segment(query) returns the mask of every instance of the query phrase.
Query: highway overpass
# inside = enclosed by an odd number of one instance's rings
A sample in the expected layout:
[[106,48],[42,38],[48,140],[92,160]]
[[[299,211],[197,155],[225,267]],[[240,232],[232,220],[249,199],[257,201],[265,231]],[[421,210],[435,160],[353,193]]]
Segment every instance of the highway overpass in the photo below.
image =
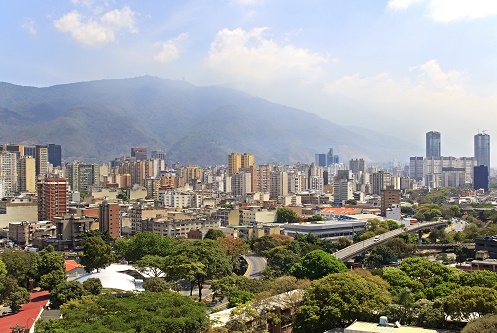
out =
[[405,227],[400,228],[377,236],[377,237],[368,239],[364,241],[358,242],[348,247],[334,253],[333,255],[337,258],[341,260],[346,261],[364,252],[372,249],[375,247],[384,243],[390,239],[394,238],[400,234],[406,232],[415,232],[424,229],[428,228],[432,228],[445,225],[449,223],[448,221],[435,221],[433,222],[422,222],[418,223]]

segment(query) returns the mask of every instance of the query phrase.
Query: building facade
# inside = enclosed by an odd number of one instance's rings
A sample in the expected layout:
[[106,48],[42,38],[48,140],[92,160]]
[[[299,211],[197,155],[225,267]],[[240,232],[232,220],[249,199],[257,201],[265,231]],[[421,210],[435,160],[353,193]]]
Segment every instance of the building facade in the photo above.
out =
[[426,133],[426,158],[433,157],[437,158],[441,157],[441,136],[440,132],[432,131]]

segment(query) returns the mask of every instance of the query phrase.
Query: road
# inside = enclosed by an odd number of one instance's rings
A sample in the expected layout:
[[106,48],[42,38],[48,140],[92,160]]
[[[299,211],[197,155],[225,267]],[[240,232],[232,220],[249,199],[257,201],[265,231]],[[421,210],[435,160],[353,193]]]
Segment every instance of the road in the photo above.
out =
[[361,253],[369,250],[391,239],[404,232],[414,232],[423,229],[437,226],[447,224],[447,221],[437,221],[433,222],[425,222],[419,223],[402,228],[397,229],[377,236],[379,239],[371,238],[361,242],[356,243],[346,248],[336,252],[333,255],[337,258],[344,261],[352,258],[357,255]]
[[262,257],[255,254],[249,254],[251,255],[247,255],[243,256],[246,261],[247,261],[248,265],[247,271],[244,275],[248,277],[250,279],[260,279],[261,277],[261,273],[267,265],[266,259]]

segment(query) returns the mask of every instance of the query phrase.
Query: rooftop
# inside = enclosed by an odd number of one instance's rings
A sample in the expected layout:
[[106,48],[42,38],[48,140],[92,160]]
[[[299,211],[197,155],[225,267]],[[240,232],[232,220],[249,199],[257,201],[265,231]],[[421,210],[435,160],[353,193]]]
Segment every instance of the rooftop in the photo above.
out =
[[23,326],[28,329],[32,327],[34,322],[40,315],[44,308],[48,303],[49,295],[49,291],[42,291],[38,292],[31,293],[30,298],[30,302],[23,305],[19,313],[14,314],[5,316],[0,318],[0,332],[10,332],[12,327],[18,325]]

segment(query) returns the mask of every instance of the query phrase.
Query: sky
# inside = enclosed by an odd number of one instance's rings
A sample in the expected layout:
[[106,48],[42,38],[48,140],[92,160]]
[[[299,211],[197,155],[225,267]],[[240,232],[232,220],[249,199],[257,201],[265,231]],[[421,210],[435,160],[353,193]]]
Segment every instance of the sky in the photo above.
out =
[[[443,156],[473,156],[473,136],[482,130],[491,135],[491,151],[497,150],[497,0],[305,0],[179,0],[17,0],[0,2],[0,81],[39,87],[90,80],[127,78],[148,75],[177,80],[184,80],[199,86],[216,85],[231,87],[268,100],[314,113],[339,125],[362,127],[419,143],[420,150],[409,154],[423,157],[425,133],[432,130],[441,132]],[[492,157],[492,166],[497,165],[497,152]]]

